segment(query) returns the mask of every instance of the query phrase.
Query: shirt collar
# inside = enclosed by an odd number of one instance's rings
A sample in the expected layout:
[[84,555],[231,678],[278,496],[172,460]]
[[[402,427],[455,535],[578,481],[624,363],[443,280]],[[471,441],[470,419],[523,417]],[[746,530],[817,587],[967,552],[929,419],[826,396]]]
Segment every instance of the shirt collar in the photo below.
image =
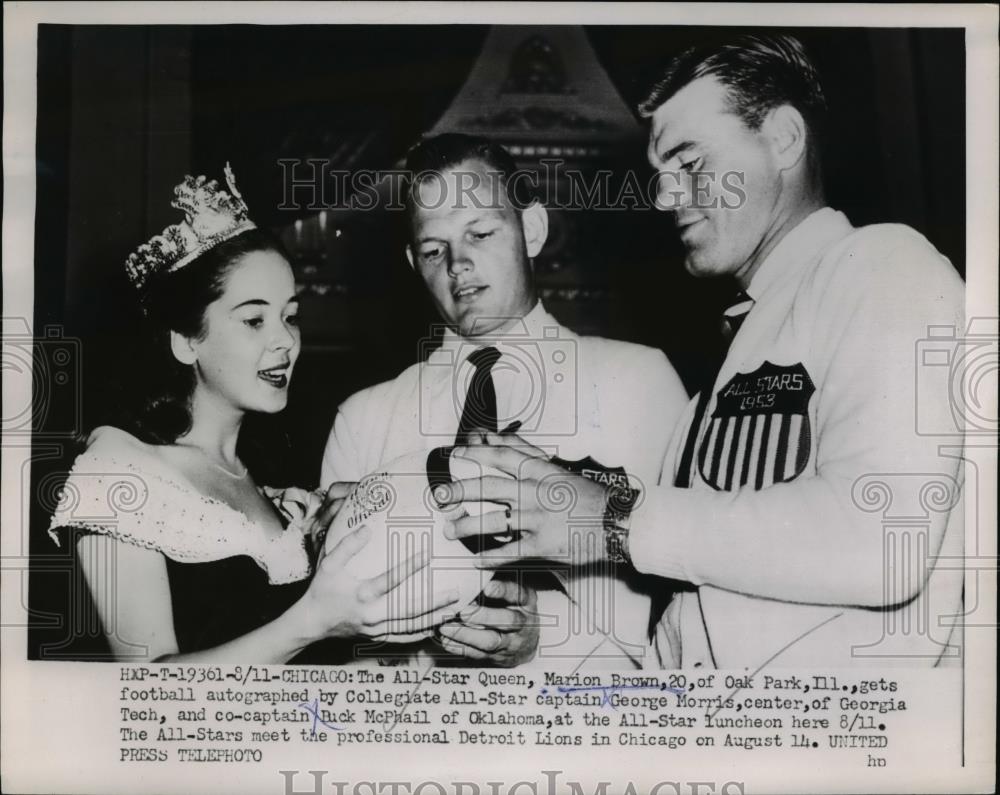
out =
[[829,207],[825,207],[811,213],[781,239],[759,267],[745,291],[755,301],[759,301],[775,282],[789,269],[810,260],[833,241],[847,234],[853,228],[844,214]]
[[480,337],[462,337],[451,328],[447,328],[444,333],[440,350],[456,350],[460,348],[466,353],[471,351],[470,346],[477,347],[491,345],[503,348],[504,341],[508,339],[515,344],[520,342],[541,339],[548,339],[559,326],[558,321],[547,311],[539,299],[532,309],[509,328],[504,331],[491,332]]

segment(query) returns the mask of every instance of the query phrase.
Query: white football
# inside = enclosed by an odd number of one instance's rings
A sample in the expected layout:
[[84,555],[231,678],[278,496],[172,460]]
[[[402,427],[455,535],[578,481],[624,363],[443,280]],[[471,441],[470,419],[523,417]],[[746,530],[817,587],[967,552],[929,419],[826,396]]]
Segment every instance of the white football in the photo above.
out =
[[[453,479],[461,479],[489,473],[476,463],[452,456],[450,448],[440,448],[435,451],[410,454],[388,463],[359,481],[332,522],[325,541],[328,552],[347,535],[366,525],[371,531],[369,540],[347,565],[360,580],[375,577],[395,567],[424,548],[430,552],[430,562],[386,595],[388,617],[403,619],[428,612],[435,601],[434,597],[455,589],[459,596],[454,612],[474,601],[493,574],[476,568],[473,553],[462,541],[445,538],[444,531],[448,519],[463,515],[461,510],[442,511],[434,496],[434,488]],[[427,631],[411,632],[393,632],[395,641],[416,640],[426,635]],[[469,515],[477,515],[482,510],[501,510],[505,507],[488,504],[468,504]]]

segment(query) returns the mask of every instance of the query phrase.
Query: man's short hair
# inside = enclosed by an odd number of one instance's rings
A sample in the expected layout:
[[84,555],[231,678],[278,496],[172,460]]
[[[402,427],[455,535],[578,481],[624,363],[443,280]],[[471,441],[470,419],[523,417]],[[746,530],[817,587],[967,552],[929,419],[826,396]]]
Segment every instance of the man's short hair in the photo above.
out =
[[639,115],[646,119],[684,87],[700,77],[712,76],[727,88],[732,111],[751,129],[757,130],[770,110],[785,104],[795,107],[806,121],[812,141],[812,155],[817,156],[824,125],[826,103],[818,73],[800,41],[787,34],[744,34],[714,39],[710,42],[690,47],[672,59],[654,78],[645,98],[638,106]]
[[531,179],[512,178],[519,171],[516,162],[503,146],[487,139],[458,133],[446,133],[421,140],[408,151],[405,166],[408,173],[405,193],[407,208],[411,213],[414,205],[414,194],[421,184],[470,160],[478,161],[485,165],[487,174],[498,178],[508,200],[516,210],[520,211],[532,203]]

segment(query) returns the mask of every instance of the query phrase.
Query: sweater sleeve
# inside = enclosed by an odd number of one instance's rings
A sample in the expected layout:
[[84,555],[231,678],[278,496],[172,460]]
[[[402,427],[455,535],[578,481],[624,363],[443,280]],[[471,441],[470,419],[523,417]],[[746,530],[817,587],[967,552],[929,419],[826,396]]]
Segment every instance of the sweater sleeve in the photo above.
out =
[[[630,552],[638,570],[756,596],[803,603],[885,607],[882,515],[869,505],[864,483],[912,472],[937,478],[957,493],[957,459],[939,456],[940,439],[917,433],[916,409],[941,425],[951,413],[947,390],[918,390],[918,349],[930,326],[953,326],[962,334],[963,285],[951,266],[920,235],[901,227],[883,227],[879,237],[864,229],[849,238],[825,276],[804,285],[806,310],[813,318],[809,356],[822,373],[816,384],[815,471],[759,491],[716,492],[705,489],[679,489],[664,485],[648,491],[632,518]],[[931,560],[942,542],[948,512],[931,510],[927,544]],[[924,582],[914,580],[896,597],[903,602],[919,593]]]
[[648,394],[652,398],[641,402],[632,421],[640,431],[638,437],[645,449],[653,454],[647,476],[647,488],[656,486],[667,450],[688,402],[688,396],[679,377],[667,358],[660,350],[650,350],[643,359],[641,371],[642,379],[636,388],[639,393]]

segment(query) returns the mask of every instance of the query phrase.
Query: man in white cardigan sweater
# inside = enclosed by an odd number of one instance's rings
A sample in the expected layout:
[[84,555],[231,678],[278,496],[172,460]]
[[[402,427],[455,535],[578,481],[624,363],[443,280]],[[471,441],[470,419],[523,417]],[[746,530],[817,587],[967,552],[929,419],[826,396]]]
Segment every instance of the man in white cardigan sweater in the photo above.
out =
[[[963,330],[964,285],[953,267],[918,232],[898,224],[854,228],[844,215],[825,205],[817,144],[825,103],[816,73],[798,41],[786,36],[746,36],[715,47],[691,49],[675,59],[652,88],[639,111],[651,121],[648,158],[660,175],[659,205],[672,213],[687,253],[686,270],[699,277],[732,276],[744,293],[728,317],[732,342],[714,382],[692,401],[671,444],[659,487],[644,489],[635,511],[609,503],[609,492],[581,479],[568,479],[586,513],[603,519],[592,524],[579,563],[606,558],[643,572],[688,582],[693,588],[676,594],[655,627],[654,644],[662,666],[745,668],[874,664],[932,665],[956,656],[948,622],[960,614],[962,571],[935,563],[938,557],[960,556],[963,537],[962,478],[958,458],[938,453],[939,438],[920,435],[917,420],[950,427],[948,392],[918,393],[918,344],[933,326]],[[565,554],[566,515],[537,506],[532,487],[557,472],[542,456],[517,450],[504,438],[491,438],[491,446],[467,449],[476,460],[519,476],[516,486],[494,478],[464,482],[452,496],[510,502],[519,538],[515,545],[483,553],[484,565],[513,557],[557,558]],[[455,525],[458,536],[477,531],[479,522],[465,519]],[[889,501],[913,521],[890,523]]]

